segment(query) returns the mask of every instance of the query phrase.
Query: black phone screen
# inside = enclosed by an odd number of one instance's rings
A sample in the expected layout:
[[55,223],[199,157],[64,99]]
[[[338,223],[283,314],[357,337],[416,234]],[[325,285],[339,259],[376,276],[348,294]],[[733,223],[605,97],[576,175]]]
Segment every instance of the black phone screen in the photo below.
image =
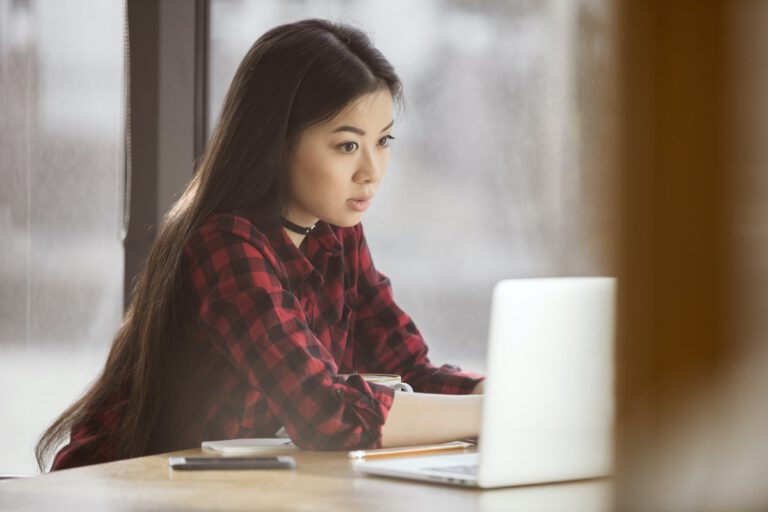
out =
[[193,469],[204,470],[227,469],[291,469],[295,468],[295,461],[292,457],[282,456],[276,456],[272,457],[169,457],[169,466],[174,469]]

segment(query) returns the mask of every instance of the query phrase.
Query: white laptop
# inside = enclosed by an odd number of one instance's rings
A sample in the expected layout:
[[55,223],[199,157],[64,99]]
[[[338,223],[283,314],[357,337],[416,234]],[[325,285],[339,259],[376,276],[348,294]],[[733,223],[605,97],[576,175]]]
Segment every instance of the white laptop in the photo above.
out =
[[368,474],[412,479],[485,488],[553,482],[608,476],[612,469],[613,381],[613,354],[616,279],[605,277],[506,279],[495,286],[492,299],[482,422],[477,453],[467,453],[395,458],[355,462],[355,469]]

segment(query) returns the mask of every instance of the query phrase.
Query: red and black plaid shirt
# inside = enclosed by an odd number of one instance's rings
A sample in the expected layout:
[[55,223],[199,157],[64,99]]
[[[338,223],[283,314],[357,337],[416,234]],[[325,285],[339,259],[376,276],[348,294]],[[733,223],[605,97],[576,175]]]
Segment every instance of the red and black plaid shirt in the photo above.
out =
[[[184,420],[167,422],[176,441],[160,448],[198,447],[202,440],[273,436],[283,426],[297,446],[307,449],[343,449],[380,447],[381,430],[393,400],[393,390],[387,386],[370,383],[355,375],[345,380],[339,374],[368,373],[397,373],[419,393],[469,394],[483,377],[450,365],[434,366],[427,357],[427,346],[411,318],[395,304],[389,279],[375,269],[361,225],[342,229],[320,221],[298,249],[281,227],[261,232],[246,217],[217,213],[192,234],[185,246],[185,270],[193,319],[184,355],[190,375],[170,417]],[[94,459],[110,460],[108,448],[86,447],[93,432],[83,428],[74,431],[70,444],[58,453],[53,468],[70,467],[70,462],[89,463],[78,450],[101,454]]]

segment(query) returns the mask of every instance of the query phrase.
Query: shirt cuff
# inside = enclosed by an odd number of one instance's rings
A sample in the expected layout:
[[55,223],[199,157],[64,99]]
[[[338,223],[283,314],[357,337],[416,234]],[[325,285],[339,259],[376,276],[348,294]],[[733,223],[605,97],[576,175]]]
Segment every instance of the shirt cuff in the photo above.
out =
[[353,406],[355,411],[366,431],[365,438],[356,449],[381,448],[381,430],[386,420],[394,399],[395,390],[388,386],[367,382],[359,374],[352,374],[342,384],[338,384],[336,388],[337,398]]

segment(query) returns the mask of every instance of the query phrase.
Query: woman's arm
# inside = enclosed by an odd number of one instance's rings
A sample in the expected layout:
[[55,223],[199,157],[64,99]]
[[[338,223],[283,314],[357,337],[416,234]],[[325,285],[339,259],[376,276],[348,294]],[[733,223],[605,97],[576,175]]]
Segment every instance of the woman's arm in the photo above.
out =
[[382,447],[388,447],[438,443],[478,436],[480,431],[482,396],[472,395],[449,395],[418,393],[397,392],[382,430]]
[[428,348],[419,330],[409,316],[395,302],[389,278],[376,269],[361,224],[355,227],[358,245],[357,264],[357,300],[355,313],[354,336],[357,370],[362,373],[394,373],[400,376],[418,392],[453,395],[476,393],[478,383],[485,378],[481,375],[463,370],[453,365],[435,366],[428,357]]

